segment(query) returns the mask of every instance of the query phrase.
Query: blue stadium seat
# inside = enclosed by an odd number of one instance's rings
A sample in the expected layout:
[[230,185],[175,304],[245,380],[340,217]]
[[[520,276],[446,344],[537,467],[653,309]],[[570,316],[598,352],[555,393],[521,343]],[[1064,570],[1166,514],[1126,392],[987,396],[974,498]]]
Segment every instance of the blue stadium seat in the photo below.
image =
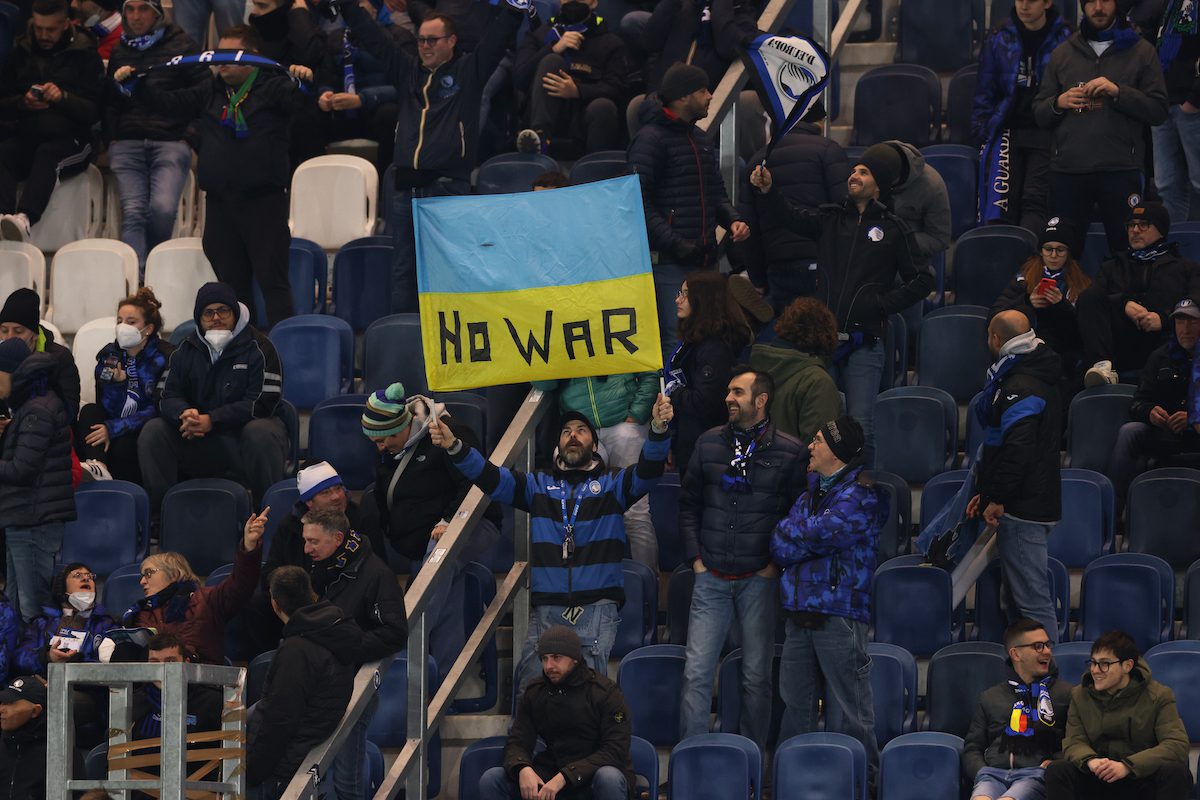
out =
[[950,503],[954,497],[960,490],[967,476],[967,470],[952,470],[936,475],[924,484],[922,489],[920,501],[920,516],[919,529],[924,530],[938,513]]
[[479,780],[488,769],[503,765],[503,753],[507,740],[507,736],[494,736],[477,740],[468,745],[462,754],[459,766],[459,781],[457,797],[461,800],[479,800]]
[[1170,239],[1179,244],[1180,255],[1193,261],[1200,259],[1200,224],[1188,220],[1171,226]]
[[[333,266],[333,313],[349,323],[355,332],[365,331],[371,323],[392,312],[392,267],[393,253],[390,237],[367,237],[346,243],[335,256]],[[416,308],[416,295],[411,298],[411,307]]]
[[897,61],[923,65],[939,72],[951,72],[973,61],[977,45],[976,32],[984,27],[984,6],[982,0],[943,3],[938,0],[906,0],[905,6],[899,9],[899,45],[896,56]]
[[1021,265],[1034,253],[1035,243],[1031,242],[1027,231],[1006,225],[991,225],[966,231],[958,240],[954,251],[955,303],[960,304],[971,304],[990,308],[1018,272]]
[[937,387],[946,391],[957,401],[967,402],[983,387],[987,371],[993,360],[987,344],[987,313],[985,309],[954,305],[931,311],[925,316],[918,342],[919,347],[917,377],[919,386]]
[[952,606],[952,587],[949,573],[937,567],[903,564],[903,557],[881,564],[874,575],[872,611],[873,641],[899,645],[918,657],[927,657],[949,644],[962,638],[962,626]]
[[1187,730],[1189,742],[1200,743],[1200,683],[1197,679],[1200,674],[1200,641],[1173,641],[1155,646],[1144,654],[1155,680],[1167,686],[1175,693],[1177,708]]
[[960,759],[964,743],[960,737],[940,732],[924,731],[904,735],[893,740],[884,747],[880,755],[879,800],[928,800],[932,798],[957,798],[960,790]]
[[475,433],[485,453],[491,453],[503,432],[497,432],[495,440],[489,435],[488,422],[488,399],[478,393],[464,392],[454,392],[438,393],[435,400],[443,404],[446,410],[456,422],[464,424]]
[[[402,651],[394,660],[386,672],[378,688],[379,704],[367,731],[368,740],[383,748],[401,748],[407,743],[406,732],[408,702],[407,653]],[[428,770],[427,798],[434,798],[440,793],[441,767],[441,740],[439,731],[434,733],[428,744],[427,766]],[[427,657],[427,674],[429,678],[429,696],[432,697],[437,688],[438,667],[432,657]]]
[[[668,800],[693,800],[706,797],[759,799],[762,786],[762,756],[756,744],[751,740],[736,734],[724,733],[710,733],[690,737],[676,745],[671,753],[668,769]],[[677,717],[671,720],[677,724]]]
[[172,487],[165,495],[162,503],[160,545],[162,550],[179,552],[186,557],[196,574],[205,575],[223,564],[232,562],[241,537],[245,523],[250,514],[250,499],[245,487],[232,481],[218,478],[186,480]]
[[858,800],[866,795],[866,754],[861,742],[849,736],[836,733],[813,732],[792,737],[779,745],[774,754],[774,787],[786,787],[786,794],[791,797],[802,797],[808,800]]
[[218,585],[232,575],[233,567],[233,563],[228,563],[220,566],[210,572],[205,578],[204,585],[207,587],[212,587]]
[[1060,679],[1076,684],[1080,683],[1082,677],[1087,671],[1086,662],[1090,657],[1091,641],[1072,641],[1068,642],[1061,642],[1054,646],[1053,653],[1054,659],[1059,669]]
[[[86,756],[84,773],[87,780],[102,780],[106,779],[108,771],[107,760],[107,752],[108,744],[103,742],[94,747]],[[6,1],[2,5],[9,5]]]
[[671,574],[668,580],[667,603],[668,643],[682,645],[686,644],[690,612],[690,604],[693,591],[695,574],[690,564],[680,564]]
[[909,550],[912,526],[912,509],[911,488],[903,478],[895,474],[879,470],[865,470],[862,474],[864,478],[873,482],[877,488],[887,496],[889,503],[889,517],[879,534],[877,549],[877,561],[881,563]]
[[934,654],[929,663],[927,683],[927,710],[925,728],[965,737],[981,691],[1003,681],[1007,678],[1006,653],[1004,646],[993,642],[960,642],[943,648]]
[[1179,634],[1179,638],[1200,638],[1200,559],[1187,568],[1184,579],[1183,616],[1182,624]]
[[1107,237],[1101,223],[1092,223],[1085,236],[1084,247],[1080,265],[1084,272],[1093,279],[1098,275],[1104,261],[1108,259],[1110,254]]
[[364,794],[368,796],[374,796],[382,782],[384,775],[384,761],[382,753],[376,744],[368,740],[366,744],[363,766],[363,784],[366,789]]
[[[950,203],[952,237],[956,239],[976,226],[978,203],[978,171],[979,152],[977,148],[962,143],[954,144],[931,145],[920,150],[926,159],[926,166],[934,168],[944,180]],[[970,103],[968,99],[967,114],[969,127]],[[948,117],[953,111],[954,105],[947,108]]]
[[[740,729],[741,707],[740,684],[740,673],[742,661],[742,650],[739,648],[732,651],[723,658],[718,669],[716,731],[727,733],[738,733]],[[779,682],[782,645],[776,645],[772,667],[772,684],[773,690],[772,717],[766,744],[768,748],[774,747],[778,739],[785,705],[781,697]]]
[[1122,553],[1103,556],[1090,563],[1084,571],[1080,595],[1079,624],[1075,636],[1077,640],[1094,640],[1104,632],[1114,629],[1122,629],[1133,638],[1141,651],[1170,638],[1173,615],[1174,584],[1172,568],[1159,558],[1144,554]]
[[896,645],[879,642],[869,642],[866,647],[872,663],[870,676],[875,717],[875,731],[877,743],[881,747],[898,736],[915,731],[918,699],[917,664],[913,655],[903,648]]
[[269,336],[276,349],[283,367],[283,396],[300,409],[310,410],[323,400],[348,391],[353,377],[354,355],[354,332],[346,321],[332,316],[316,314],[307,314],[282,320],[271,329]]
[[506,153],[488,159],[479,168],[476,182],[478,194],[492,194],[515,193],[531,191],[533,181],[540,175],[548,171],[561,171],[558,163],[550,157],[538,154],[514,153]]
[[62,548],[57,559],[63,563],[79,562],[87,564],[97,574],[106,575],[120,566],[145,558],[149,545],[149,501],[145,491],[138,485],[124,481],[111,480],[81,484],[75,492],[76,520],[65,523]]
[[[646,785],[646,792],[652,796],[657,796],[659,783],[659,764],[657,752],[653,745],[641,737],[631,735],[630,744],[630,750],[631,760],[635,775],[644,780]],[[640,796],[640,780],[639,782],[639,798]]]
[[247,707],[258,701],[263,695],[269,670],[277,650],[271,650],[255,656],[247,665],[246,682],[246,698],[245,702]]
[[1121,426],[1130,420],[1129,411],[1136,386],[1118,383],[1085,389],[1074,397],[1070,403],[1067,421],[1067,466],[1105,472]]
[[361,490],[374,481],[379,452],[372,441],[363,435],[361,425],[361,415],[366,399],[366,395],[341,395],[319,403],[313,410],[309,425],[309,456],[311,461],[327,461],[334,467],[347,487],[352,490]]
[[428,394],[428,387],[421,339],[420,318],[418,313],[389,315],[376,320],[366,330],[363,340],[363,372],[364,388],[369,392],[385,388],[392,383],[399,382],[403,384],[407,395]]
[[1127,509],[1127,539],[1129,551],[1159,556],[1177,569],[1184,569],[1200,557],[1200,470],[1184,468],[1165,468],[1148,471],[1135,478],[1129,487]]
[[[956,71],[950,80],[947,91],[947,98],[945,115],[947,131],[946,139],[949,143],[968,146],[972,144],[971,125],[971,118],[974,95],[977,83],[978,64],[969,64]],[[977,188],[972,193],[977,195]]]
[[[975,618],[974,638],[981,641],[1002,643],[1008,621],[1001,607],[1001,574],[999,561],[994,559],[976,581]],[[1066,640],[1068,635],[1070,608],[1070,588],[1069,575],[1065,564],[1050,556],[1047,569],[1050,588],[1058,622],[1057,638],[1059,642]]]
[[631,709],[639,710],[633,715],[632,733],[646,739],[656,746],[671,746],[679,741],[679,719],[685,652],[684,646],[671,644],[657,644],[637,649],[622,658],[618,667],[617,680]]
[[943,390],[931,387],[914,387],[910,386],[887,390],[878,396],[875,409],[875,469],[889,471],[912,483],[922,483],[946,469],[952,468],[956,457],[958,413],[954,398]]
[[274,409],[273,415],[284,423],[289,442],[288,441],[289,450],[285,465],[284,475],[290,477],[294,476],[299,467],[300,457],[300,423],[299,414],[295,406],[287,400],[281,398]]
[[[297,241],[309,241],[293,239],[289,251],[289,284],[291,289],[293,304],[293,313],[299,315],[322,313],[325,306],[326,276],[327,263],[324,252],[320,250],[320,262],[316,260],[312,251],[304,246],[297,246]],[[253,280],[254,312],[254,324],[264,329],[268,326],[265,299],[257,280]],[[319,250],[319,245],[308,242]]]
[[645,565],[626,557],[622,564],[624,579],[625,603],[621,608],[620,622],[610,657],[619,658],[641,647],[655,643],[657,636],[657,605],[658,587],[656,574]]
[[981,391],[969,400],[965,416],[965,423],[967,428],[965,436],[965,464],[968,468],[975,460],[983,443],[986,431],[984,426],[978,421],[976,414],[976,406],[984,399]]
[[183,343],[190,335],[196,331],[196,325],[193,319],[187,319],[177,324],[170,334],[169,342],[177,347]]
[[270,508],[263,536],[263,552],[264,562],[268,555],[275,532],[281,522],[291,514],[293,508],[299,501],[299,493],[296,480],[291,477],[272,485],[266,492],[263,499],[263,508]]
[[579,184],[616,177],[629,173],[629,168],[624,150],[612,150],[590,153],[577,160],[572,166],[570,172],[570,179],[572,184]]
[[897,139],[921,148],[935,140],[941,120],[941,85],[936,73],[925,67],[908,64],[894,64],[876,67],[869,70],[859,79],[855,87],[854,122],[851,143],[855,145],[869,145],[886,140]]
[[[885,357],[884,368],[881,374],[880,391],[907,384],[908,350],[908,341],[907,324],[902,314],[890,314],[884,338],[884,351]],[[915,309],[921,304],[914,304]]]
[[140,585],[141,562],[123,566],[117,569],[105,578],[102,593],[102,601],[111,616],[119,622],[122,615],[127,610],[136,602],[144,597],[144,593]]
[[1111,550],[1113,539],[1113,489],[1110,481],[1102,473],[1081,469],[1064,469],[1061,474],[1063,514],[1048,541],[1049,555],[1063,562],[1069,568],[1082,568],[1099,556]]
[[[313,241],[297,237],[291,239],[289,250],[290,276],[295,274],[305,278],[305,273],[311,273],[311,281],[315,286],[315,296],[311,308],[314,313],[325,313],[327,300],[328,258],[322,247]],[[293,293],[299,297],[303,292],[303,288],[297,292],[297,286],[293,282]],[[309,263],[307,267],[298,265],[306,259]],[[297,303],[298,309],[304,305],[302,301]],[[309,282],[304,282],[302,286],[308,286]]]
[[[464,628],[468,638],[474,631],[487,608],[495,597],[496,589],[495,576],[487,567],[477,562],[468,562],[463,567],[464,587]],[[497,645],[494,634],[489,640],[478,661],[479,675],[484,685],[484,693],[476,697],[463,696],[461,689],[452,704],[453,713],[469,713],[486,711],[495,705],[498,698],[499,670]],[[444,665],[445,670],[453,665]]]
[[679,478],[677,473],[668,473],[649,492],[649,502],[652,521],[659,546],[659,569],[664,572],[673,570],[684,561],[683,543],[678,526],[678,512]]

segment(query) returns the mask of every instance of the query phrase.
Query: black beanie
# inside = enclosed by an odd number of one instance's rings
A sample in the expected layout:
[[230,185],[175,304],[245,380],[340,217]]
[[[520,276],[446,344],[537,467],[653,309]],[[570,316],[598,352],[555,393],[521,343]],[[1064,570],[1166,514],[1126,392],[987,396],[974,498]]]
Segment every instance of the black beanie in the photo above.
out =
[[1059,242],[1065,244],[1069,249],[1072,256],[1078,258],[1082,245],[1078,230],[1073,224],[1056,216],[1049,219],[1044,230],[1040,235],[1038,241],[1039,248],[1049,242]]
[[235,324],[240,316],[240,309],[236,294],[231,286],[222,282],[207,282],[197,292],[194,310],[194,320],[197,326],[201,328],[201,314],[207,306],[220,303],[225,305],[232,309]]
[[826,423],[820,428],[826,444],[836,458],[843,463],[850,464],[861,458],[865,441],[863,429],[856,419],[847,415],[843,415]]
[[664,106],[704,88],[708,88],[709,80],[706,72],[702,69],[692,65],[681,63],[676,63],[668,69],[663,78],[659,90],[659,95]]
[[599,439],[598,432],[595,426],[589,418],[581,412],[572,410],[563,414],[560,419],[559,429],[560,435],[562,430],[569,421],[580,421],[585,424],[591,433],[594,444],[599,444]]
[[32,331],[38,330],[40,317],[40,298],[38,294],[29,288],[22,288],[16,290],[9,295],[0,311],[0,323],[16,323]]
[[1156,227],[1164,239],[1168,236],[1170,225],[1170,217],[1164,205],[1158,202],[1148,201],[1133,208],[1130,213],[1129,221],[1142,220],[1149,222]]
[[881,201],[889,197],[900,170],[900,157],[898,152],[886,144],[878,144],[867,149],[854,163],[866,167],[870,172],[878,187]]
[[16,337],[11,337],[0,342],[0,372],[11,374],[15,372],[21,364],[31,353],[24,341]]
[[563,625],[556,625],[544,630],[538,642],[537,653],[539,657],[547,655],[559,655],[568,657],[581,662],[583,658],[581,642],[579,637],[573,629]]

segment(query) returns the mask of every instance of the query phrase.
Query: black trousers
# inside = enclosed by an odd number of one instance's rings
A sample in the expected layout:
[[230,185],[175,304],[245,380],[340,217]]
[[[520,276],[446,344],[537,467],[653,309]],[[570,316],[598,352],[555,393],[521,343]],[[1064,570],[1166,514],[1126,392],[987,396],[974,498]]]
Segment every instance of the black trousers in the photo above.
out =
[[1047,219],[1052,215],[1047,207],[1049,180],[1050,151],[1048,138],[1020,131],[1014,131],[1010,153],[1010,173],[1015,184],[1010,195],[1018,201],[1010,206],[1004,222],[1025,228],[1040,236],[1044,230]]
[[621,148],[621,114],[616,103],[606,98],[596,98],[585,105],[580,99],[567,100],[550,96],[542,86],[542,78],[549,74],[567,70],[566,62],[561,55],[550,53],[540,61],[530,88],[530,127],[548,132],[553,136],[568,137],[584,143],[587,153]]
[[1141,330],[1124,314],[1124,301],[1113,301],[1094,285],[1082,292],[1076,305],[1076,317],[1084,347],[1083,360],[1086,368],[1101,360],[1112,360],[1114,369],[1121,370],[1141,369],[1152,352],[1167,340],[1170,321],[1165,321],[1163,331],[1149,333]]
[[[30,141],[14,136],[0,143],[0,213],[25,213],[32,225],[40,219],[60,178],[67,178],[85,171],[92,155],[91,141],[72,139],[58,139],[46,141]],[[18,205],[17,185],[20,180],[26,182]]]
[[1070,761],[1053,761],[1045,770],[1046,800],[1186,800],[1192,786],[1191,774],[1186,762],[1174,763],[1161,767],[1152,775],[1139,779],[1131,777],[1112,783],[1106,783],[1097,778],[1088,768],[1079,769]]
[[288,275],[290,234],[288,225],[289,211],[289,198],[286,190],[250,196],[208,193],[206,201],[206,218],[202,246],[219,280],[232,286],[239,301],[254,310],[253,281],[257,280],[264,297],[270,326],[293,315],[293,303]]
[[99,461],[107,466],[113,478],[141,484],[141,472],[139,466],[137,450],[137,441],[140,431],[110,439],[107,452],[102,446],[93,446],[86,444],[85,439],[94,425],[105,423],[108,418],[108,412],[98,403],[84,405],[74,426],[74,445],[80,461],[92,459]]
[[1047,216],[1059,216],[1072,222],[1078,229],[1081,237],[1085,235],[1092,218],[1093,208],[1097,206],[1111,252],[1119,252],[1128,248],[1128,240],[1125,229],[1131,207],[1141,202],[1144,182],[1142,173],[1138,169],[1112,172],[1074,173],[1050,172]]

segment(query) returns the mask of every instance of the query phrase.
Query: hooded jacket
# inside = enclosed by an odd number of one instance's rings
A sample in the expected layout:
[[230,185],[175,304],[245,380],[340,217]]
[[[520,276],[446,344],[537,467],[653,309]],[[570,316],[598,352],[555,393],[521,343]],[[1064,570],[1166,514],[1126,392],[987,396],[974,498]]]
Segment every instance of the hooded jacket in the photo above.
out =
[[[182,114],[167,114],[157,107],[135,103],[110,80],[108,87],[104,117],[105,138],[109,141],[124,140],[180,141],[184,139],[190,117]],[[153,65],[160,64],[177,55],[192,55],[200,52],[200,47],[175,25],[166,25],[161,40],[144,50],[135,49],[122,41],[115,48],[108,62],[107,75],[110,79],[121,66],[132,66],[138,73]],[[156,71],[140,79],[165,92],[199,87],[211,81],[211,71],[203,66]]]
[[1021,700],[1016,691],[1023,683],[1009,661],[1007,680],[991,687],[981,693],[965,739],[961,763],[963,777],[968,783],[973,782],[981,769],[985,767],[1007,770],[1037,767],[1045,760],[1054,760],[1062,757],[1062,743],[1066,727],[1073,686],[1059,678],[1057,666],[1051,665],[1051,675],[1054,679],[1049,692],[1049,703],[1039,705],[1037,719],[1031,720],[1032,736],[1026,737],[1005,735],[1014,714],[1014,705]]
[[1096,690],[1090,673],[1083,676],[1081,683],[1072,690],[1069,713],[1063,747],[1063,757],[1081,769],[1093,758],[1102,757],[1122,762],[1131,769],[1133,777],[1140,779],[1153,775],[1163,764],[1178,763],[1188,766],[1189,738],[1178,712],[1175,697],[1171,689],[1152,679],[1150,667],[1140,656],[1130,674],[1130,682],[1125,688],[1113,694]]
[[659,389],[657,372],[642,372],[554,381],[533,381],[533,387],[548,392],[558,391],[558,408],[560,412],[578,411],[586,415],[597,429],[605,428],[624,423],[630,416],[640,424],[646,424],[650,419],[654,402]]
[[740,0],[662,0],[656,3],[642,34],[641,45],[645,52],[656,55],[647,66],[647,89],[656,93],[667,70],[675,63],[689,63],[707,72],[710,91],[715,90],[731,62],[739,57],[743,45],[757,34],[757,4]]
[[[1155,406],[1161,406],[1169,415],[1188,410],[1188,399],[1194,354],[1183,349],[1173,335],[1171,340],[1153,351],[1148,358],[1141,372],[1140,379],[1130,410],[1130,419],[1150,425],[1150,413]],[[1195,435],[1188,428],[1180,434],[1184,436]]]
[[[137,382],[105,380],[103,376],[107,368],[105,362],[111,358],[119,361],[123,366],[126,359],[125,351],[115,341],[105,345],[96,356],[97,363],[94,372],[97,402],[103,407],[107,415],[105,425],[111,438],[138,433],[147,422],[157,416],[161,388],[160,379],[176,346],[154,334],[148,338],[143,349],[134,358],[137,375]],[[124,415],[124,409],[131,392],[136,396],[136,409],[129,415]]]
[[362,633],[361,646],[349,655],[356,665],[397,653],[407,646],[408,629],[403,596],[396,575],[372,550],[368,541],[360,540],[359,551],[347,554],[346,566],[340,567],[331,564],[338,556],[313,564],[310,569],[314,588],[322,600],[330,601],[357,624]]
[[[621,106],[627,98],[629,79],[634,69],[621,36],[612,31],[604,18],[593,13],[587,18],[582,47],[577,50],[567,50],[563,55],[567,63],[567,69],[579,90],[578,107],[582,109],[594,100],[603,98]],[[512,82],[523,93],[530,89],[541,59],[552,53],[552,46],[560,39],[554,29],[555,24],[566,24],[557,17],[552,17],[547,23],[528,33],[514,56]]]
[[770,411],[772,419],[780,431],[796,438],[804,445],[811,439],[822,424],[840,416],[842,403],[838,388],[829,373],[824,359],[796,348],[781,338],[770,344],[756,344],[751,348],[750,364],[756,368],[768,372],[775,381],[775,391],[770,400]]
[[55,358],[47,353],[33,353],[26,358],[12,375],[12,390],[8,400],[12,418],[0,443],[0,528],[35,526],[51,522],[70,521],[76,518],[75,502],[71,476],[71,417],[59,394],[54,374]]
[[295,610],[283,628],[282,639],[269,668],[262,697],[250,719],[247,742],[247,784],[254,787],[269,778],[286,781],[292,777],[309,751],[336,729],[351,697],[357,665],[353,657],[361,648],[362,632],[343,610],[327,600]]
[[[91,34],[70,26],[56,46],[48,50],[42,49],[34,40],[31,21],[27,32],[20,36],[8,57],[3,76],[0,80],[0,117],[16,121],[16,135],[21,141],[38,143],[58,139],[74,139],[81,143],[91,141],[90,127],[99,119],[104,67]],[[23,108],[22,99],[31,86],[54,82],[64,93],[64,98],[46,109],[34,110]]]
[[1164,332],[1171,327],[1170,314],[1178,301],[1185,297],[1200,296],[1200,265],[1180,255],[1178,243],[1171,243],[1168,252],[1152,261],[1140,261],[1132,257],[1128,251],[1122,251],[1104,262],[1091,287],[1108,296],[1110,303],[1122,305],[1131,299],[1158,315]]
[[914,259],[924,266],[935,255],[948,249],[951,242],[951,216],[948,193],[942,176],[931,166],[927,165],[923,154],[915,146],[896,140],[884,142],[893,147],[900,155],[901,167],[888,204],[892,211],[906,226],[910,233]]
[[1057,386],[1061,372],[1060,357],[1030,332],[1011,339],[1001,350],[1001,360],[1015,354],[1015,361],[993,391],[991,411],[985,434],[977,481],[981,509],[994,502],[1004,506],[1005,513],[1023,520],[1048,523],[1061,519],[1060,452],[1062,409]]

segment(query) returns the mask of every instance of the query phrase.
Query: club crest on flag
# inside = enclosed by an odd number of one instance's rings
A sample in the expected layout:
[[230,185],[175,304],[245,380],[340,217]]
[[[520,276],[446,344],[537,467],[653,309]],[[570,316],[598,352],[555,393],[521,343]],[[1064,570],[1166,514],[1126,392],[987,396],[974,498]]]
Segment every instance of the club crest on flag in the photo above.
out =
[[827,53],[811,39],[802,35],[788,36],[761,34],[747,45],[744,55],[751,82],[774,122],[774,132],[768,151],[776,142],[796,125],[818,99],[829,79],[830,59]]

